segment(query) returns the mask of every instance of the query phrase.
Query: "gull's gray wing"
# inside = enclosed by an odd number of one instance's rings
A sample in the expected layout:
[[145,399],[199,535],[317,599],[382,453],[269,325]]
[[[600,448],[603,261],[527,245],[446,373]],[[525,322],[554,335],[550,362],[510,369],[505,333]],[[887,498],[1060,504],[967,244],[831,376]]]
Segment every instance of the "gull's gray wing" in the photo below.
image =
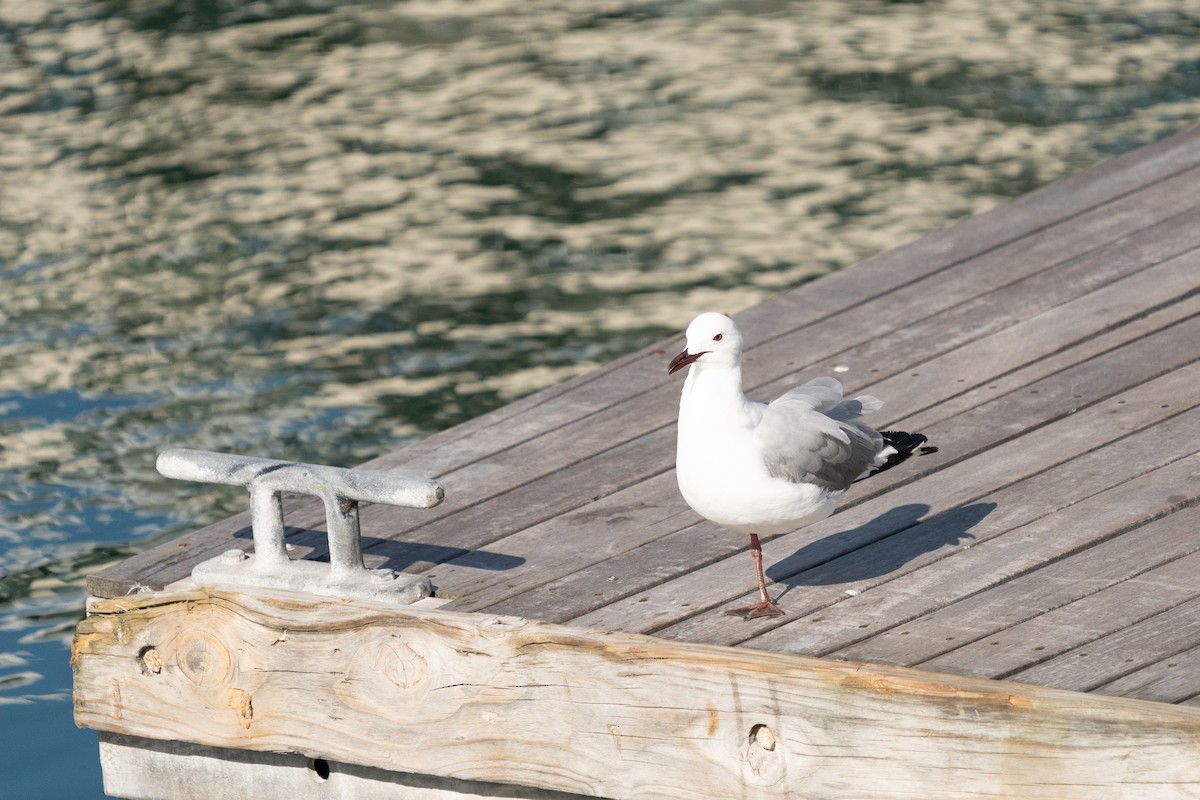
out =
[[841,383],[831,378],[818,378],[788,392],[767,406],[755,431],[768,471],[772,476],[797,483],[808,482],[832,490],[846,490],[872,463],[884,445],[879,433],[859,421],[861,415],[878,409],[882,405],[876,398],[864,395],[850,400],[843,400]]

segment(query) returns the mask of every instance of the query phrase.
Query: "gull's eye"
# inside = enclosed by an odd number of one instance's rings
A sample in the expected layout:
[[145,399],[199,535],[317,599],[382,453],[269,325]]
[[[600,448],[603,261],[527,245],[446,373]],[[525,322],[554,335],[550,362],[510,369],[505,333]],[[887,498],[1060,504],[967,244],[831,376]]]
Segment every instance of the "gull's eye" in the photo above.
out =
[[715,342],[719,342],[723,339],[723,335],[722,333],[718,333],[711,338]]

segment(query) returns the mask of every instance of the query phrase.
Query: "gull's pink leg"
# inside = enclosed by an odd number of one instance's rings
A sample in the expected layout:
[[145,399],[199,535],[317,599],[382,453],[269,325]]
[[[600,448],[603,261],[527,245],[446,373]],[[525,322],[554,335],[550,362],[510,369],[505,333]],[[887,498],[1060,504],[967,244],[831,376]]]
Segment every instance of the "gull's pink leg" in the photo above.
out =
[[726,610],[725,614],[740,617],[747,620],[767,616],[779,616],[785,613],[779,606],[772,602],[768,594],[766,584],[762,560],[762,550],[758,535],[751,533],[751,553],[755,561],[760,595],[760,602],[749,606]]

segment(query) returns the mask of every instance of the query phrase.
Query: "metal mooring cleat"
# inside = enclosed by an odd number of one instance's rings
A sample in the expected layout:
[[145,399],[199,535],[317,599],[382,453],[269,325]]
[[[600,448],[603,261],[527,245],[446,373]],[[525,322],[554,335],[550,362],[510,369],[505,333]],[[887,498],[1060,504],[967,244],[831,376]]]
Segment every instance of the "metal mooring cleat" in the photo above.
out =
[[[364,567],[358,513],[359,501],[420,508],[434,507],[444,499],[443,487],[430,480],[398,476],[382,472],[356,470],[176,448],[162,452],[157,459],[157,471],[169,478],[209,483],[246,486],[250,493],[254,555],[235,548],[194,567],[191,578],[200,585],[217,583],[268,588],[284,588],[316,594],[412,603],[431,594],[431,583],[424,577],[397,573],[389,569],[369,570]],[[287,555],[281,497],[283,492],[306,494],[321,498],[326,510],[330,563],[292,559]]]

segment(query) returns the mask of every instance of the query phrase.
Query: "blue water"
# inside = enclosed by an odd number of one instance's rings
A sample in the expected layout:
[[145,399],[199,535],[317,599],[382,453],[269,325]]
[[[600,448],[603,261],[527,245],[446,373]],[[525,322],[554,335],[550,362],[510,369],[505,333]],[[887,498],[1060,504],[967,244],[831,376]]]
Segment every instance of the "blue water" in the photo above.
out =
[[[81,798],[106,796],[101,789],[101,772],[98,757],[98,738],[95,732],[74,728],[70,695],[71,674],[66,653],[60,643],[28,639],[5,631],[0,636],[0,648],[21,657],[25,663],[17,665],[6,663],[2,672],[3,690],[6,695],[20,695],[23,701],[6,703],[0,713],[4,721],[0,739],[8,766],[4,771],[5,796],[17,798]],[[12,685],[21,675],[37,672],[41,677],[28,685]]]
[[241,494],[164,481],[152,468],[159,449],[182,446],[352,466],[679,331],[702,309],[732,311],[1194,124],[1200,119],[1200,12],[1181,4],[1149,9],[1117,2],[901,3],[865,0],[829,4],[767,0],[608,3],[505,4],[336,4],[319,0],[271,0],[249,4],[203,0],[48,0],[0,5],[0,732],[5,798],[102,797],[95,734],[73,726],[69,648],[90,571],[243,508]]

